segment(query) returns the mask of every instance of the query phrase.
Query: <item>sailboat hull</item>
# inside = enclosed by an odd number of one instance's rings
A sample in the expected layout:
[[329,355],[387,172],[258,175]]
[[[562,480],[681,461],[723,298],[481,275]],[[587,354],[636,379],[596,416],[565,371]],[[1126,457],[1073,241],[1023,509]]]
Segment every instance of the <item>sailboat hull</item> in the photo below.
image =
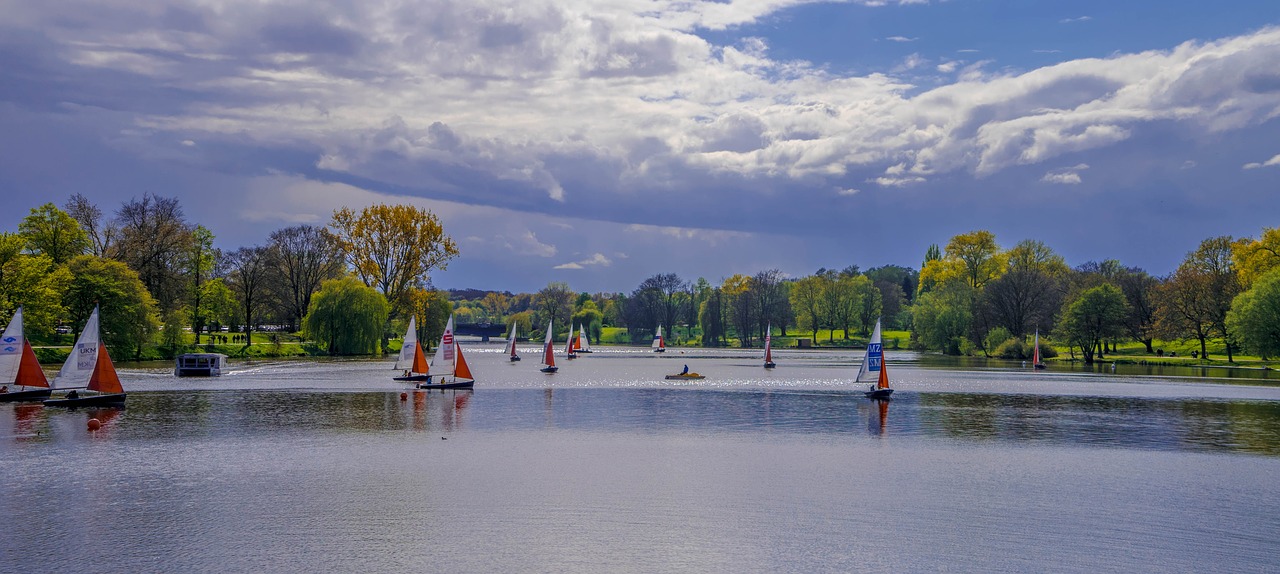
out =
[[776,367],[776,363],[772,362],[768,362],[764,363],[764,368],[768,369],[772,369]]
[[558,371],[558,367],[553,366],[550,366],[540,369],[541,372],[546,373],[554,373]]
[[408,382],[430,382],[432,378],[432,375],[426,374],[415,374],[407,376],[393,377],[393,381]]
[[886,389],[877,389],[865,392],[866,397],[872,399],[889,399],[894,391],[891,387]]
[[40,389],[21,391],[15,391],[0,393],[0,403],[11,402],[34,401],[42,401],[48,398],[51,393],[51,389]]
[[521,357],[517,356],[513,356],[508,360],[511,362],[517,362],[522,360]]
[[423,383],[416,386],[419,389],[468,389],[473,388],[475,381],[473,380],[469,380],[465,381],[457,381],[437,383]]
[[1034,365],[1034,369],[1039,370],[1043,370],[1047,368],[1046,364],[1040,363],[1039,363]]
[[72,408],[97,406],[120,405],[124,403],[126,399],[126,393],[113,393],[111,394],[101,394],[89,396],[83,396],[72,399],[54,399],[42,401],[45,406],[67,407]]

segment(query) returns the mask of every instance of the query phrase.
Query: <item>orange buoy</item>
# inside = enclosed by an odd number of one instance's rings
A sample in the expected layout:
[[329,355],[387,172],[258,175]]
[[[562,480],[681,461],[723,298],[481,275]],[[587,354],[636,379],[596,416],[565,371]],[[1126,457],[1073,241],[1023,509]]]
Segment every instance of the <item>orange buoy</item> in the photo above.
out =
[[101,428],[102,424],[100,420],[96,418],[91,418],[87,421],[88,431],[95,431]]
[[400,395],[400,400],[402,401],[406,401],[408,397],[408,396],[407,392],[402,392]]

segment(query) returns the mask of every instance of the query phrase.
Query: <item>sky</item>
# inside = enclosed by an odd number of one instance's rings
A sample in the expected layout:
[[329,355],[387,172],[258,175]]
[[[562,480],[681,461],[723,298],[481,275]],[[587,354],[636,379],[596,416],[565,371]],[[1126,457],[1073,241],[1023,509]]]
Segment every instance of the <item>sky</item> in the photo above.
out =
[[12,231],[32,207],[81,193],[109,212],[145,193],[179,198],[189,219],[210,229],[223,250],[264,243],[270,231],[293,224],[327,225],[334,209],[384,203],[412,203],[436,213],[462,253],[430,278],[436,287],[530,292],[558,280],[579,291],[628,291],[659,272],[712,281],[775,268],[794,278],[825,268],[895,264],[918,268],[929,245],[972,230],[988,229],[1006,249],[1024,238],[1045,241],[1072,265],[1109,258],[1165,275],[1206,237],[1255,235],[1280,223],[1280,1],[1257,1],[793,0],[437,0],[241,1],[0,1],[0,200],[0,230]]

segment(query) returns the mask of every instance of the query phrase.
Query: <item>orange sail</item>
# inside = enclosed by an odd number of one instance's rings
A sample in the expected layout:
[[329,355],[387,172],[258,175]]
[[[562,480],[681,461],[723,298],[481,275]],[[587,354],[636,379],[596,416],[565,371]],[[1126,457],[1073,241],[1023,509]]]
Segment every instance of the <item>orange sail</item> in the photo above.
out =
[[413,363],[411,368],[411,372],[417,374],[429,374],[429,367],[420,344],[415,341],[415,346]]
[[104,344],[99,343],[99,352],[95,367],[88,383],[87,389],[107,394],[116,394],[124,392],[117,374]]
[[474,378],[471,373],[459,346],[455,343],[456,358],[454,374],[455,379],[466,379],[470,380]]
[[579,335],[574,335],[573,342],[570,351],[572,352],[576,352],[581,350],[581,339]]
[[890,388],[888,379],[887,374],[887,365],[882,361],[880,366],[879,379],[878,377],[877,388],[880,389],[886,389]]
[[48,388],[49,384],[45,375],[38,362],[30,343],[24,340],[24,347],[17,375],[14,384],[22,386],[43,387]]

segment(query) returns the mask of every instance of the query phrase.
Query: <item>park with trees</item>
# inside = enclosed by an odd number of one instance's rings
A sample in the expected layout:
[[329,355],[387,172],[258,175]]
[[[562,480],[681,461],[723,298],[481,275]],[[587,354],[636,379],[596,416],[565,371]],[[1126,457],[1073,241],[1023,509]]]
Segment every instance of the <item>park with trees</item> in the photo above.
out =
[[299,225],[273,230],[264,244],[219,249],[213,231],[188,220],[177,199],[145,194],[108,211],[79,195],[33,208],[15,232],[0,232],[0,318],[24,307],[28,333],[46,360],[56,360],[96,304],[101,310],[104,339],[124,359],[164,359],[198,347],[238,355],[375,355],[392,351],[410,318],[416,317],[421,342],[437,341],[450,315],[461,325],[501,325],[537,339],[550,321],[560,337],[580,324],[597,344],[646,344],[661,325],[670,345],[757,348],[771,326],[778,346],[853,347],[862,345],[877,319],[883,320],[888,347],[1016,360],[1030,359],[1032,336],[1039,334],[1044,356],[1093,363],[1106,360],[1264,362],[1280,355],[1280,229],[1264,228],[1257,238],[1212,237],[1204,240],[1171,272],[1161,277],[1111,259],[1070,265],[1047,244],[1030,238],[1004,248],[990,231],[975,230],[928,247],[919,270],[904,266],[822,268],[798,278],[774,268],[710,280],[657,272],[628,292],[578,293],[566,282],[553,282],[535,293],[436,288],[430,280],[432,271],[444,269],[460,252],[435,213],[409,205],[373,205],[360,210],[338,209],[327,226]]

